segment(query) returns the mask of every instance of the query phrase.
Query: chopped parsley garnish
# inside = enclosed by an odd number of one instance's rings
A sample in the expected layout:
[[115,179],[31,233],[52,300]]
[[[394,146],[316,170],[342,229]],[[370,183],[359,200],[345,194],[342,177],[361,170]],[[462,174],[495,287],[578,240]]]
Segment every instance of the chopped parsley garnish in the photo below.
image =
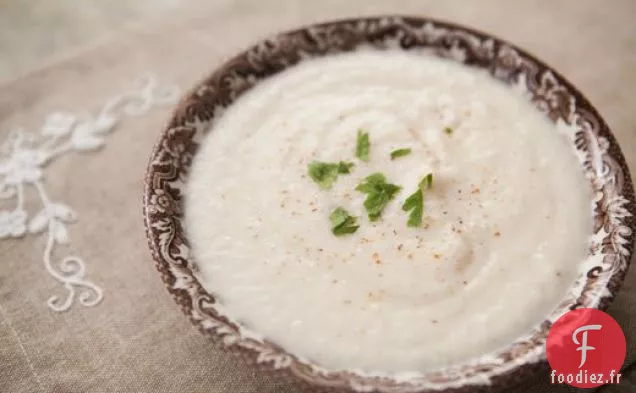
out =
[[409,196],[405,201],[402,207],[403,211],[410,211],[409,216],[407,223],[408,227],[416,227],[420,225],[422,221],[423,211],[423,193],[420,187],[419,189]]
[[444,130],[445,133],[449,135],[453,133],[454,130],[450,127],[445,127]]
[[391,151],[390,156],[393,161],[394,159],[408,155],[412,152],[412,149],[408,148],[404,148],[395,150],[392,153]]
[[351,234],[357,231],[359,227],[356,223],[356,217],[351,216],[344,208],[338,207],[330,214],[329,218],[331,222],[332,226],[332,233],[337,236],[342,236],[347,234]]
[[425,188],[429,189],[432,187],[433,181],[433,175],[434,174],[430,173],[426,175],[419,184],[420,189],[421,188]]
[[432,173],[427,174],[419,184],[417,190],[407,198],[403,204],[402,209],[405,211],[410,211],[407,223],[408,227],[417,227],[421,225],[422,221],[424,206],[424,188],[429,189],[432,187],[433,177]]
[[356,147],[355,153],[356,157],[363,161],[368,162],[369,160],[369,156],[370,144],[369,135],[367,132],[363,132],[363,130],[358,130],[357,136]]
[[353,165],[355,164],[341,161],[338,163],[329,163],[317,161],[312,161],[308,166],[308,175],[323,189],[328,189],[332,187],[339,174],[349,174]]
[[351,169],[354,165],[354,164],[350,162],[346,162],[340,161],[338,164],[338,173],[341,174],[349,174],[351,170]]
[[364,202],[364,206],[367,211],[368,217],[370,221],[377,221],[380,217],[384,209],[400,190],[402,188],[393,184],[387,183],[384,175],[380,173],[375,173],[363,179],[365,180],[357,186],[356,190],[366,194],[367,196]]

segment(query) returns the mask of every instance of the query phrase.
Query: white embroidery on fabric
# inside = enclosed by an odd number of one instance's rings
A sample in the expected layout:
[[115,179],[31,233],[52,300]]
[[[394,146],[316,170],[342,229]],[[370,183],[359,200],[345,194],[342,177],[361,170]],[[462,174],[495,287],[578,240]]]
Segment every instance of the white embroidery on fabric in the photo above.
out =
[[[179,89],[174,86],[159,86],[156,77],[150,74],[140,77],[136,83],[137,88],[116,96],[107,101],[96,116],[88,114],[57,112],[49,114],[38,132],[12,131],[0,147],[0,200],[12,200],[16,203],[12,209],[0,209],[0,239],[21,237],[27,233],[34,234],[46,232],[47,238],[43,256],[43,262],[48,273],[66,288],[65,298],[53,294],[47,302],[49,308],[58,312],[69,310],[77,296],[81,304],[89,307],[98,304],[104,295],[102,289],[86,277],[85,261],[77,256],[67,256],[57,263],[53,259],[53,250],[57,245],[68,244],[68,233],[67,224],[76,220],[76,214],[71,207],[51,199],[46,190],[44,181],[45,169],[50,162],[66,154],[81,151],[93,151],[102,147],[106,142],[106,135],[113,130],[124,115],[135,116],[143,115],[156,105],[172,104],[178,99]],[[39,197],[41,209],[33,214],[26,211],[24,194],[27,187],[32,187]]]

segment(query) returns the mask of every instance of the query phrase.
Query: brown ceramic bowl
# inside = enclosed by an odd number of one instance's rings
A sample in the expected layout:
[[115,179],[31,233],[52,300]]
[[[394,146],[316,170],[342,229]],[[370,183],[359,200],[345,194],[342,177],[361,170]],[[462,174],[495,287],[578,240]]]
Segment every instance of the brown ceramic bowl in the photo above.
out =
[[[581,93],[558,73],[523,50],[492,36],[452,24],[419,17],[384,16],[337,21],[300,28],[263,41],[241,53],[221,66],[182,99],[154,149],[147,169],[144,202],[145,225],[150,248],[157,267],[169,291],[185,313],[202,332],[251,363],[264,373],[284,378],[299,379],[302,386],[346,392],[468,392],[501,390],[525,377],[547,368],[545,358],[545,341],[551,324],[566,311],[581,307],[605,309],[622,285],[633,252],[635,203],[633,187],[624,158],[614,137],[598,113]],[[452,367],[424,373],[418,380],[406,382],[390,378],[365,376],[349,371],[328,371],[317,368],[270,342],[247,338],[244,327],[240,327],[218,309],[215,297],[203,288],[196,277],[196,262],[190,254],[183,221],[183,194],[193,156],[216,116],[239,96],[260,81],[308,58],[353,50],[360,45],[370,45],[377,48],[400,47],[404,50],[426,48],[437,55],[451,58],[471,66],[487,69],[493,77],[510,84],[525,83],[534,105],[555,122],[563,122],[570,126],[573,141],[584,170],[594,191],[594,225],[588,260],[583,264],[580,275],[558,307],[525,336],[496,353]]]

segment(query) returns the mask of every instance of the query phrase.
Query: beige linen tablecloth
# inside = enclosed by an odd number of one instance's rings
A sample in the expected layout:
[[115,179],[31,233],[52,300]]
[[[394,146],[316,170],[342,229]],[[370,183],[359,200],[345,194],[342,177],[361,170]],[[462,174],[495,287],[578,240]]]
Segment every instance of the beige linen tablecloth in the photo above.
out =
[[[88,150],[102,141],[73,141],[79,151],[65,152],[48,163],[39,162],[35,169],[24,164],[23,176],[42,176],[40,183],[51,203],[62,203],[77,212],[77,222],[67,224],[69,243],[54,246],[52,253],[54,267],[67,255],[79,255],[85,262],[85,280],[103,289],[103,298],[95,306],[83,306],[79,290],[66,312],[54,312],[46,303],[53,294],[65,299],[69,291],[46,269],[44,258],[48,239],[45,233],[0,238],[0,392],[296,392],[298,387],[267,379],[224,354],[191,326],[164,289],[147,250],[141,215],[142,180],[150,150],[169,114],[169,106],[154,106],[140,116],[121,115],[111,134],[106,134],[100,150]],[[17,128],[37,132],[50,114],[56,111],[97,115],[109,98],[128,90],[137,76],[151,70],[160,83],[189,88],[228,56],[268,34],[306,23],[338,17],[390,13],[424,15],[458,22],[492,33],[524,47],[566,75],[600,110],[621,143],[632,172],[636,172],[636,111],[633,104],[636,88],[636,2],[629,0],[607,2],[589,1],[355,1],[324,0],[318,1],[231,1],[210,3],[206,8],[175,13],[173,18],[122,33],[80,54],[46,66],[0,88],[0,144]],[[636,273],[633,269],[610,311],[626,332],[630,362],[636,355]],[[32,217],[44,204],[37,187],[26,187],[23,206]],[[547,376],[540,376],[513,391],[518,392],[566,391],[547,384]],[[47,132],[52,136],[68,116],[58,115],[47,122]],[[604,388],[607,392],[636,391],[636,382]],[[2,211],[10,211],[16,198],[0,201]],[[67,212],[57,210],[57,220],[63,223]],[[15,219],[5,214],[0,220]]]

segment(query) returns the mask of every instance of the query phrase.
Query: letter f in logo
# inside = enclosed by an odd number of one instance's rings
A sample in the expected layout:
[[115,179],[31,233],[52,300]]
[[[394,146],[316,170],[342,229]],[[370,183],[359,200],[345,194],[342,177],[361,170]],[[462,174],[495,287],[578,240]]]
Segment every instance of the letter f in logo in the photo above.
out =
[[[591,330],[601,330],[602,326],[600,325],[585,325],[575,330],[572,335],[572,339],[575,344],[580,345],[577,349],[577,351],[581,351],[581,362],[578,368],[580,368],[585,364],[586,360],[586,355],[588,350],[595,350],[595,348],[587,345],[588,331]],[[577,335],[582,332],[582,343],[577,340]]]

